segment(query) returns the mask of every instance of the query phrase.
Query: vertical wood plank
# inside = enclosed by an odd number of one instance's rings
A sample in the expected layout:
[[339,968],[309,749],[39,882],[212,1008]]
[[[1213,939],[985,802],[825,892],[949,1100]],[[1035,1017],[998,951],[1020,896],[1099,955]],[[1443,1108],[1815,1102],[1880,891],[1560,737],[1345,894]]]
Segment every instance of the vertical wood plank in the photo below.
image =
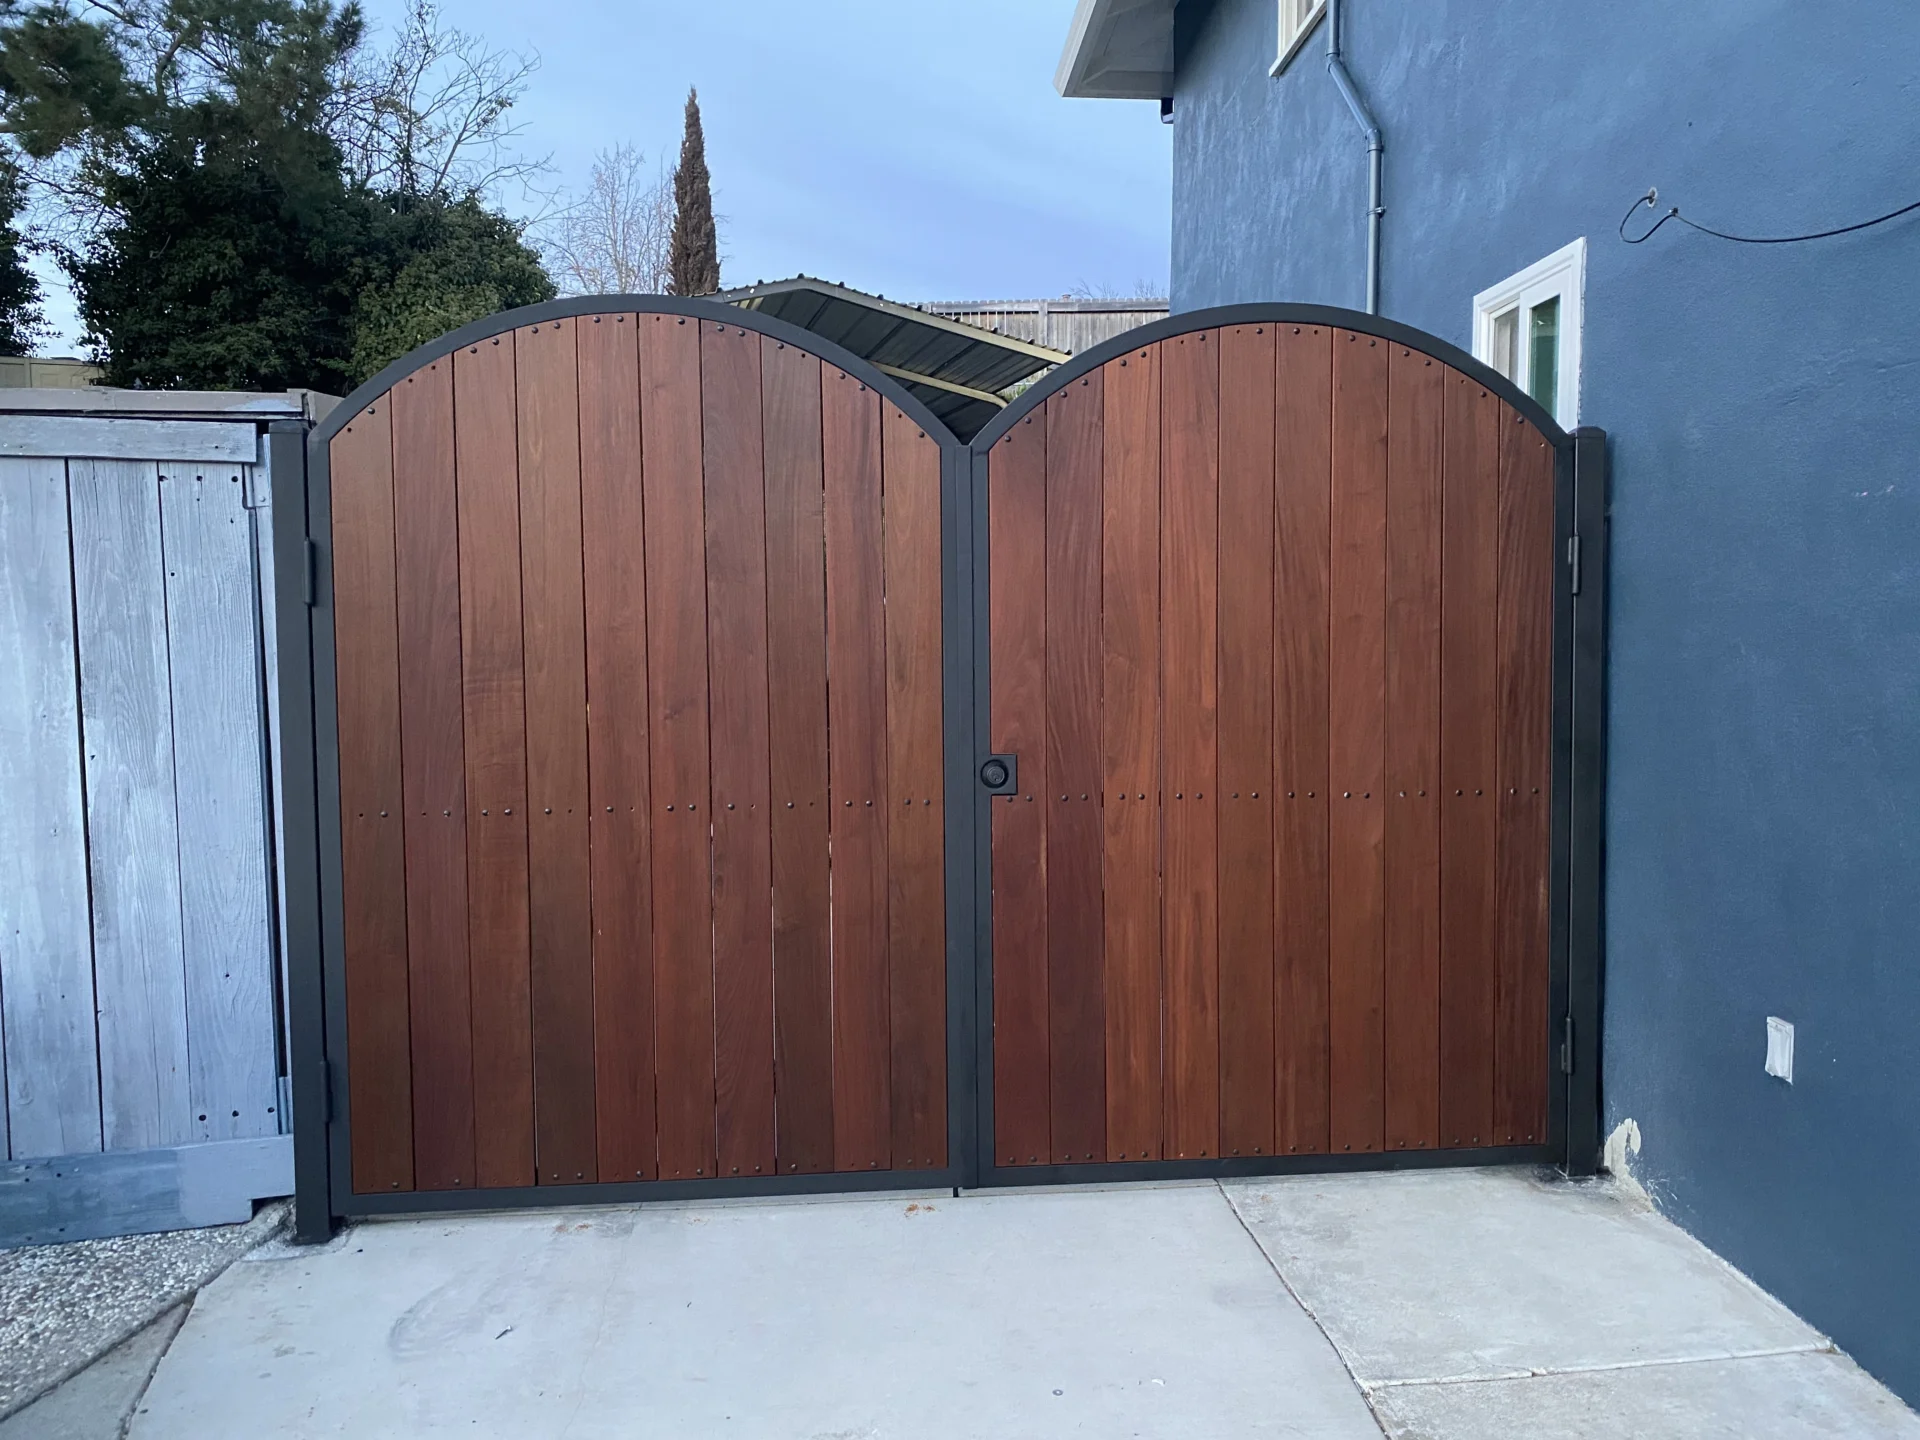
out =
[[[87,880],[91,880],[93,1001],[97,1008],[99,1098],[104,1149],[135,1149],[184,1143],[196,1133],[188,1086],[185,968],[181,921],[172,710],[157,468],[152,462],[73,460],[49,477],[60,488],[62,529],[70,506],[80,712],[76,743],[83,737],[86,827],[72,823],[72,843],[83,847],[88,872],[81,882],[75,915],[87,915]],[[32,582],[36,570],[25,561],[5,567],[21,583],[64,583],[63,574]],[[48,878],[46,907],[63,894],[57,868]],[[61,771],[49,755],[46,777],[55,782]],[[48,548],[34,562],[43,568],[58,552]],[[49,955],[81,955],[50,942]],[[45,680],[14,694],[32,696]],[[57,851],[38,859],[57,867]]]
[[1275,557],[1276,921],[1279,973],[1276,997],[1276,1148],[1291,1153],[1321,1153],[1328,1146],[1328,653],[1330,538],[1332,331],[1325,326],[1281,326],[1276,356],[1276,552]]
[[463,723],[461,699],[459,587],[452,397],[452,361],[443,359],[405,378],[393,390],[393,513],[399,654],[400,719],[416,1182],[423,1190],[473,1187],[474,1127],[468,952]]
[[1439,1052],[1439,827],[1442,451],[1445,366],[1397,344],[1391,350],[1387,514],[1387,688],[1385,872],[1386,880],[1386,1146],[1390,1149],[1432,1149],[1438,1145]]
[[1219,685],[1221,1088],[1221,1155],[1230,1156],[1271,1154],[1274,1142],[1275,1052],[1274,806],[1273,801],[1275,422],[1275,334],[1271,324],[1226,328],[1220,336]]
[[454,354],[455,459],[459,529],[465,762],[468,803],[469,964],[472,977],[476,1184],[485,1187],[531,1185],[535,1181],[534,1110],[529,922],[526,725],[520,565],[521,542],[515,363],[512,336],[491,338]]
[[822,367],[827,607],[834,1040],[834,1168],[843,1171],[885,1170],[891,1167],[891,1079],[890,1002],[887,947],[886,680],[881,419],[879,397],[842,371]]
[[1337,1153],[1378,1151],[1384,1142],[1384,797],[1388,378],[1386,345],[1376,338],[1338,330],[1334,336],[1329,672],[1329,925],[1330,1149]]
[[883,406],[886,646],[888,935],[891,1057],[892,1165],[897,1169],[938,1168],[946,1164],[946,1004],[941,609],[941,458],[939,446],[899,409]]
[[1554,456],[1550,445],[1517,412],[1500,406],[1499,561],[1496,631],[1499,660],[1497,877],[1495,882],[1496,1010],[1493,1133],[1497,1144],[1534,1144],[1545,1140],[1549,1081],[1549,919],[1554,530]]
[[1019,791],[990,803],[993,962],[994,1158],[999,1165],[1043,1164],[1052,1154],[1047,979],[1046,806],[1039,798],[1050,793],[1046,731],[1046,430],[1044,416],[1027,415],[991,451],[988,504],[990,568],[990,722],[993,751],[1017,756]]
[[526,655],[529,824],[529,910],[537,1178],[542,1183],[582,1183],[597,1179],[591,902],[589,849],[583,561],[576,320],[566,319],[516,330],[523,620]]
[[762,379],[764,417],[770,772],[775,1010],[775,1085],[777,1165],[781,1173],[820,1173],[834,1169],[832,976],[828,846],[827,632],[820,361],[802,350],[763,338]]
[[1494,1069],[1495,941],[1494,896],[1496,804],[1488,794],[1497,781],[1496,691],[1497,687],[1498,475],[1499,403],[1470,378],[1455,373],[1445,380],[1442,568],[1440,1142],[1445,1148],[1490,1144]]
[[344,955],[352,1184],[356,1193],[414,1190],[412,1074],[402,767],[392,432],[392,393],[378,397],[333,438],[330,448],[332,598],[334,610],[343,860]]
[[[79,706],[76,692],[74,591],[65,466],[60,460],[0,459],[0,995],[5,1041],[0,1143],[14,1159],[97,1151],[102,1145],[100,1058],[96,1050],[94,972],[89,934]],[[142,1013],[148,996],[136,970],[114,1079],[129,1099],[126,1128],[159,1126],[178,1117],[159,1113],[162,1098],[178,1102],[172,1054],[161,1048],[172,1034]],[[151,466],[140,498],[153,507]]]
[[702,376],[713,817],[713,877],[718,1173],[724,1177],[773,1173],[775,1141],[773,1040],[774,1010],[769,802],[768,659],[764,461],[759,337],[739,327],[702,323]]
[[170,463],[162,465],[161,500],[174,730],[176,797],[188,1030],[189,1088],[197,1140],[237,1139],[278,1133],[270,879],[264,848],[267,822],[262,740],[264,729],[250,527],[243,499],[240,468]]
[[577,325],[588,728],[596,1153],[601,1181],[657,1177],[654,1053],[653,924],[646,577],[637,315],[606,315]]
[[1139,349],[1104,366],[1102,541],[1102,713],[1105,799],[1103,910],[1107,1157],[1111,1162],[1156,1159],[1162,1155],[1162,1032],[1160,644],[1160,346]]
[[700,417],[700,336],[697,324],[669,314],[640,317],[641,429],[645,440],[644,479],[649,715],[651,749],[654,971],[660,1179],[702,1178],[715,1174],[717,1140],[713,1059],[714,997],[712,965],[706,588]]
[[1166,1016],[1166,1158],[1212,1158],[1218,1155],[1219,1089],[1218,859],[1216,778],[1219,332],[1203,330],[1162,343],[1162,700],[1165,734],[1165,864],[1163,909]]
[[1047,788],[1046,857],[1051,1144],[1054,1163],[1085,1163],[1105,1158],[1106,1149],[1104,962],[1102,953],[1103,755],[1100,706],[1102,545],[1101,541],[1104,387],[1097,371],[1055,395],[1047,402],[1045,608]]

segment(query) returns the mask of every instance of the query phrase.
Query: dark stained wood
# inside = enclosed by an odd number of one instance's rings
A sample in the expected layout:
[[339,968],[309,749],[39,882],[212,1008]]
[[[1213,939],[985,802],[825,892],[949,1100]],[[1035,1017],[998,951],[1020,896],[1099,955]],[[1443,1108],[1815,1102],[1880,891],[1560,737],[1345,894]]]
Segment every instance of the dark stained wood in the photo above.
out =
[[830,822],[833,948],[835,1169],[867,1171],[891,1169],[891,1058],[887,925],[887,744],[881,419],[879,396],[840,370],[822,366],[828,656]]
[[1215,1158],[1219,1152],[1219,1015],[1216,752],[1219,332],[1203,330],[1162,343],[1161,493],[1162,699],[1165,750],[1163,922],[1165,967],[1165,1152],[1169,1159]]
[[1498,440],[1500,404],[1475,382],[1454,372],[1444,379],[1444,496],[1442,556],[1440,1052],[1440,1143],[1444,1148],[1491,1144],[1495,994],[1493,886],[1496,832],[1496,745],[1498,522]]
[[1493,1129],[1497,1144],[1530,1144],[1545,1141],[1549,1082],[1549,893],[1553,587],[1555,556],[1553,451],[1542,436],[1511,408],[1500,406],[1499,561],[1496,631],[1498,654],[1499,817],[1495,902],[1497,971]]
[[1386,699],[1388,345],[1376,338],[1336,329],[1333,341],[1331,617],[1329,637],[1329,937],[1330,1149],[1336,1153],[1378,1151],[1384,1135],[1384,771]]
[[662,1180],[712,1177],[716,1166],[713,972],[712,967],[706,584],[701,454],[699,329],[696,322],[669,315],[640,316],[640,387],[643,443],[649,715],[651,760],[655,1038],[659,1173]]
[[394,535],[391,395],[381,395],[331,441],[332,564],[340,767],[348,1076],[352,1101],[351,1175],[357,1194],[414,1189],[406,901]]
[[802,350],[766,338],[761,341],[765,475],[770,774],[775,1008],[775,1077],[777,1164],[781,1173],[819,1173],[833,1170],[833,1033],[828,847],[826,619],[820,361]]
[[886,616],[888,937],[891,1059],[892,1164],[895,1169],[938,1169],[946,1164],[946,1001],[942,699],[940,516],[941,455],[938,444],[895,406],[883,406],[885,612]]
[[994,1159],[1000,1166],[1044,1163],[1052,1156],[1047,979],[1046,842],[1048,778],[1045,703],[1046,669],[1045,589],[1046,569],[1046,430],[1044,413],[1023,418],[992,450],[989,474],[990,638],[990,722],[993,752],[1017,755],[1020,793],[991,801],[991,860],[993,965]]
[[393,391],[394,514],[413,1106],[416,1184],[423,1190],[472,1188],[475,1182],[464,767],[452,363],[442,359],[403,379]]
[[1386,1148],[1430,1150],[1438,1144],[1440,656],[1442,468],[1442,409],[1446,368],[1428,356],[1396,344],[1389,358],[1390,417],[1387,502],[1387,691],[1385,859],[1386,895],[1385,933]]
[[1106,1158],[1106,1120],[1102,929],[1102,754],[1100,702],[1101,508],[1104,389],[1097,371],[1048,400],[1047,425],[1045,628],[1047,759],[1046,885],[1051,1149],[1055,1163],[1086,1163]]
[[591,900],[589,851],[586,687],[576,321],[567,319],[515,331],[519,425],[522,597],[525,644],[530,916],[536,1154],[539,1183],[584,1183],[597,1179]]
[[1101,635],[1104,809],[1103,918],[1107,1160],[1132,1161],[1161,1158],[1162,1121],[1160,868],[1159,549],[1160,507],[1160,347],[1147,347],[1103,366],[1104,406]]
[[481,343],[452,355],[461,597],[463,704],[468,815],[469,958],[471,971],[476,1183],[484,1188],[534,1184],[534,1112],[529,945],[525,703],[523,666],[514,351],[510,344]]
[[1328,1144],[1328,674],[1332,333],[1326,326],[1280,326],[1276,362],[1275,734],[1276,750],[1276,935],[1279,971],[1276,994],[1276,1150],[1288,1153],[1324,1153]]
[[1228,1157],[1272,1154],[1274,1140],[1274,1011],[1275,975],[1273,794],[1275,422],[1275,333],[1272,325],[1235,326],[1220,333],[1219,626],[1218,689],[1219,716],[1220,1018],[1221,1153]]
[[703,322],[701,363],[706,507],[706,562],[713,809],[713,906],[719,1175],[725,1177],[771,1174],[774,1164],[773,974],[770,851],[766,560],[760,338],[743,328]]
[[602,1181],[650,1179],[657,1175],[655,1097],[647,618],[644,559],[645,535],[636,315],[583,316],[576,329],[580,390],[581,488],[587,682],[594,1037],[596,1152]]

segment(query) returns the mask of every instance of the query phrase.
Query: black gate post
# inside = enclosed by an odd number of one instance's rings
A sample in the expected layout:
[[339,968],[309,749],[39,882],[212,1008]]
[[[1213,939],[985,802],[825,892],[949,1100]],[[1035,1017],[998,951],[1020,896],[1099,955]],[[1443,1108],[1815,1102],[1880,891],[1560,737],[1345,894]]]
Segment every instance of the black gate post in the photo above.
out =
[[269,470],[272,488],[271,520],[275,578],[274,619],[277,644],[283,834],[279,858],[285,899],[288,1028],[295,1170],[295,1239],[301,1243],[322,1243],[334,1234],[326,1149],[329,1097],[326,1084],[320,930],[321,914],[311,617],[317,574],[308,529],[307,426],[301,422],[274,422],[269,428]]
[[1607,438],[1603,429],[1582,427],[1574,431],[1574,549],[1569,558],[1573,569],[1572,760],[1573,765],[1569,915],[1569,994],[1563,1066],[1568,1070],[1566,1174],[1590,1177],[1597,1169],[1601,1146],[1602,973],[1604,958],[1607,625],[1610,503]]

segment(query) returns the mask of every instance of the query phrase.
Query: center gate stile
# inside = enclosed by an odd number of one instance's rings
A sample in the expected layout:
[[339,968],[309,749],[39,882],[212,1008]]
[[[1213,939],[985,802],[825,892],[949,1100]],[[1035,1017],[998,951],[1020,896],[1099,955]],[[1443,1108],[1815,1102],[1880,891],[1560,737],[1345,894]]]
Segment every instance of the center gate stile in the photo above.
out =
[[483,320],[400,361],[343,403],[311,442],[304,536],[310,559],[311,667],[282,684],[315,717],[312,768],[288,767],[288,813],[313,817],[315,953],[291,952],[302,1233],[320,1235],[340,1216],[482,1205],[1566,1158],[1572,761],[1569,586],[1575,442],[1511,386],[1432,338],[1353,313],[1271,305],[1183,316],[1124,336],[1047,376],[965,447],[892,380],[815,335],[714,302],[603,296]]

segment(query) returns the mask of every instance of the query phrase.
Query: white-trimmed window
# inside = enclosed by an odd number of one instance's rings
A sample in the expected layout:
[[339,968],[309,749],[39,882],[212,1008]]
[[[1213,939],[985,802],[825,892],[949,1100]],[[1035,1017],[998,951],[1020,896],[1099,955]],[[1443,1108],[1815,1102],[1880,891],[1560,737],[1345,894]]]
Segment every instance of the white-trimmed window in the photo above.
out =
[[1503,375],[1547,409],[1564,429],[1578,424],[1585,250],[1584,236],[1474,298],[1474,355]]
[[1277,58],[1270,70],[1270,75],[1277,75],[1284,70],[1301,48],[1325,13],[1326,0],[1278,0],[1278,47]]

